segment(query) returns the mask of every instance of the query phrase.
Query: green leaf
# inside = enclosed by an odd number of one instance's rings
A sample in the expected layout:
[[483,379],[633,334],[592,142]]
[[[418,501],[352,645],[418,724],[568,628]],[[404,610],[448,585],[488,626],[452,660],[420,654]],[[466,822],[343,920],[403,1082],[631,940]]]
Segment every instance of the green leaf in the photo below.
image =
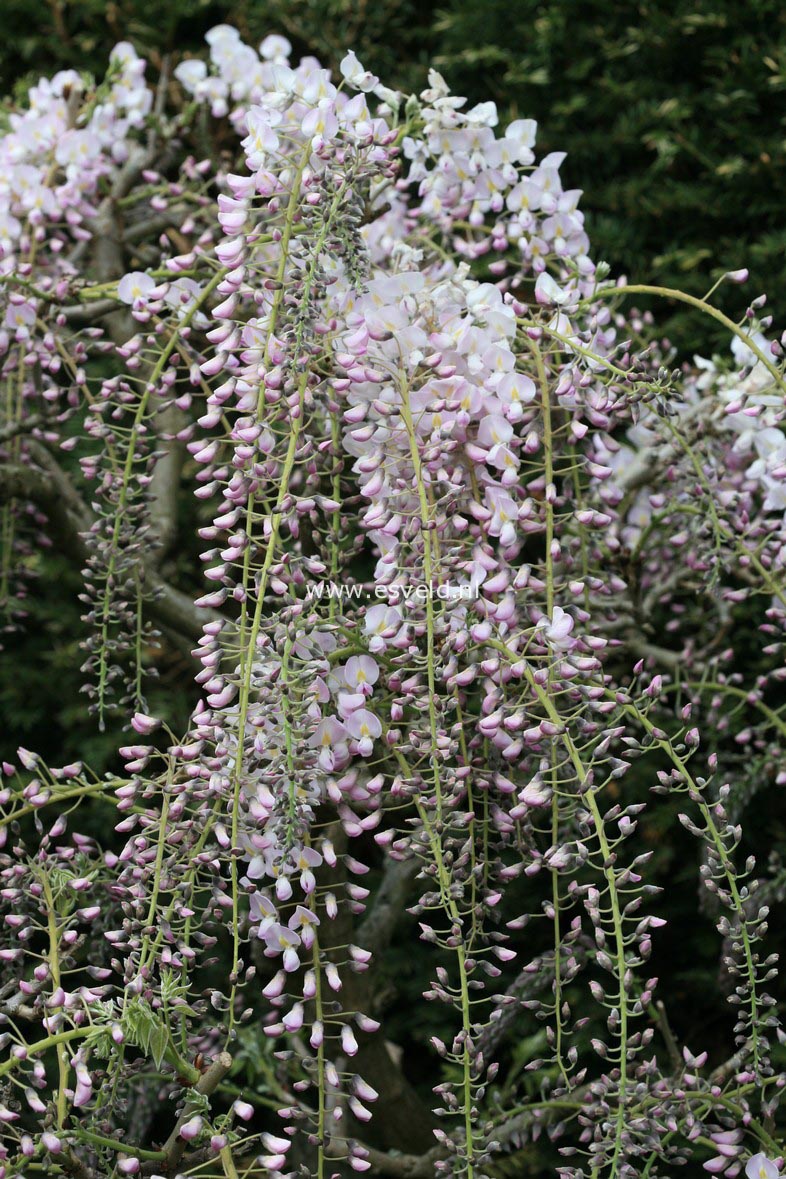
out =
[[169,1042],[169,1037],[167,1028],[160,1022],[152,1028],[149,1043],[149,1052],[157,1068],[161,1068]]

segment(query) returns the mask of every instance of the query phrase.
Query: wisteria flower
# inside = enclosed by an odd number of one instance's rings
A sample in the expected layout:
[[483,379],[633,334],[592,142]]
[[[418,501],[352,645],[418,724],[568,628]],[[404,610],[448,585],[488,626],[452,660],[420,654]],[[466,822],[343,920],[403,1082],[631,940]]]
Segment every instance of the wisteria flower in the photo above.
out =
[[316,885],[314,870],[322,864],[323,858],[319,851],[312,847],[304,846],[292,854],[292,858],[295,868],[300,874],[300,885],[305,895],[312,893]]
[[349,758],[347,741],[350,734],[345,725],[336,718],[331,716],[322,718],[309,740],[309,744],[318,748],[319,752],[319,764],[325,771],[330,772],[337,768],[341,768]]
[[398,608],[381,604],[375,604],[366,611],[364,622],[364,632],[369,638],[369,648],[372,654],[377,654],[385,649],[387,642],[399,629],[401,622],[401,614]]
[[540,620],[538,625],[552,648],[559,651],[569,651],[575,647],[577,641],[572,636],[575,623],[574,618],[559,606],[555,606],[550,619],[546,618]]
[[745,1171],[746,1179],[777,1179],[780,1173],[778,1168],[775,1163],[760,1152],[750,1158],[747,1163]]
[[118,283],[118,297],[120,301],[135,308],[140,308],[145,306],[151,291],[156,288],[156,281],[150,276],[144,272],[135,271],[125,275]]
[[341,61],[340,68],[341,73],[348,83],[356,89],[365,92],[371,91],[379,84],[379,78],[364,69],[358,60],[354,51],[350,50]]
[[[7,108],[0,130],[0,305],[3,630],[23,625],[29,578],[55,543],[82,568],[85,702],[106,735],[129,723],[138,744],[117,743],[125,769],[97,776],[76,759],[56,768],[31,749],[1,767],[0,868],[6,1104],[3,1164],[15,1175],[59,1152],[75,1175],[99,1164],[122,1175],[148,1171],[141,1143],[162,1133],[161,1170],[195,1172],[210,1153],[229,1175],[259,1139],[265,1171],[373,1169],[372,1152],[354,1134],[377,1100],[392,1163],[410,1150],[428,1162],[435,1132],[445,1174],[468,1174],[520,1135],[529,1090],[565,1157],[591,1145],[593,1171],[633,1174],[658,1132],[658,1166],[738,1177],[763,1083],[772,1104],[780,1091],[765,904],[778,866],[741,855],[745,812],[784,782],[774,702],[781,692],[786,554],[785,348],[759,298],[729,321],[733,358],[674,365],[652,322],[592,260],[578,190],[564,187],[561,151],[535,158],[536,123],[518,118],[501,131],[496,103],[455,96],[439,72],[403,103],[348,51],[336,73],[273,33],[256,49],[224,23],[208,32],[205,56],[175,67],[186,103],[149,84],[131,44],[116,46],[103,84],[64,70]],[[736,1025],[715,1020],[723,1085],[707,1080],[708,1050],[682,1048],[681,1086],[692,1100],[676,1100],[670,1053],[650,1039],[662,856],[649,860],[650,829],[670,821],[677,802],[716,924],[722,987],[736,1005]],[[447,1063],[434,1106],[414,1093],[403,1138],[389,1114],[410,1065],[385,1049],[379,1092],[351,1071],[374,1063],[363,1038],[379,1034],[380,958],[405,910],[420,924],[407,966],[424,997],[441,1005],[432,1047]],[[252,1023],[263,1031],[285,1083],[278,1133],[260,1132],[251,1093],[257,1064]],[[514,1038],[540,1030],[548,1052],[531,1079],[493,1079]],[[181,652],[193,655],[198,701],[176,737]],[[564,1094],[591,1084],[581,1126],[553,1117]],[[745,1179],[774,1179],[781,1165],[760,1153],[748,1160]],[[180,513],[172,500],[193,490],[198,503]],[[152,697],[146,682],[160,667],[167,675]],[[187,523],[203,544],[201,577]],[[173,1100],[146,1123],[161,1090]]]
[[379,718],[364,708],[359,708],[351,713],[346,722],[348,731],[355,741],[358,753],[364,757],[370,756],[373,750],[373,741],[382,734],[382,726]]
[[365,696],[372,694],[374,685],[379,677],[379,668],[376,662],[369,656],[352,656],[343,669],[345,682],[351,690],[358,692]]
[[271,956],[283,955],[283,967],[287,974],[297,970],[300,964],[297,951],[301,943],[301,938],[294,930],[279,924],[273,924],[265,930],[264,938],[266,945],[266,955]]
[[319,916],[313,911],[299,904],[288,921],[289,928],[299,931],[303,946],[307,950],[311,949],[315,941],[316,931],[320,924]]

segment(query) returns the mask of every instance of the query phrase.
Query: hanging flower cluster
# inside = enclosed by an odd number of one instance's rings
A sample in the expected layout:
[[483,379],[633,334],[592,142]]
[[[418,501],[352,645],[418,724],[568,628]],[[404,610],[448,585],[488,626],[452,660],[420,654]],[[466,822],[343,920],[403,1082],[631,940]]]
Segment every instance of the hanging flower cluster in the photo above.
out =
[[[124,715],[133,733],[119,749],[125,773],[98,779],[80,764],[54,770],[26,749],[4,765],[0,904],[8,937],[0,995],[2,1178],[42,1168],[54,1174],[239,1175],[249,1168],[287,1175],[492,1175],[505,1155],[546,1143],[560,1179],[665,1177],[687,1162],[728,1177],[778,1175],[779,1026],[766,916],[783,883],[745,855],[740,817],[755,791],[782,784],[783,717],[770,698],[784,678],[784,372],[758,300],[736,325],[702,299],[607,280],[607,267],[592,262],[577,191],[562,188],[560,152],[537,159],[535,122],[523,118],[500,130],[493,102],[468,108],[433,70],[423,94],[406,98],[384,86],[348,52],[335,75],[273,35],[254,51],[227,25],[208,34],[209,61],[187,59],[153,97],[131,48],[118,46],[107,81],[97,88],[68,73],[38,87],[0,144],[6,162],[0,269],[6,399],[1,432],[7,587],[20,515],[85,566],[86,689],[101,723]],[[647,827],[656,812],[690,835],[735,1020],[724,1061],[677,1042],[650,966],[664,922]],[[435,1101],[425,1102],[385,1043],[384,953],[409,914],[422,943],[411,952],[424,998],[440,1007],[428,1046]],[[646,316],[623,308],[632,294],[684,297],[728,328],[734,356],[678,368]],[[192,650],[201,698],[182,739],[146,710],[144,684],[153,640]],[[204,582],[196,594],[174,583],[183,480],[193,488]],[[744,603],[764,639],[754,661],[736,651],[732,612]],[[257,1056],[265,1085],[243,1084],[243,1062]],[[516,1070],[511,1045],[529,1036],[534,1049]]]

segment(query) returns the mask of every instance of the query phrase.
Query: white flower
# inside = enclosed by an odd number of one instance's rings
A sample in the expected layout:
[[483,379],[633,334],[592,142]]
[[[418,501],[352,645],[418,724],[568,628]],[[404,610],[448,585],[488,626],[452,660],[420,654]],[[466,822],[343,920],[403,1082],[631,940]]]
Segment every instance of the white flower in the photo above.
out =
[[185,60],[179,63],[174,71],[174,76],[188,92],[193,92],[200,82],[204,80],[207,74],[207,67],[205,62],[200,60],[195,59],[193,60]]
[[352,87],[363,92],[371,92],[379,83],[379,79],[364,68],[355,55],[354,51],[350,50],[343,59],[340,65],[340,73]]
[[746,1166],[745,1174],[748,1179],[778,1179],[779,1171],[775,1163],[768,1159],[763,1153],[760,1152],[750,1158]]
[[448,85],[442,75],[431,67],[428,72],[428,77],[429,89],[423,91],[421,96],[426,102],[436,101],[437,99],[447,97],[450,92]]
[[[754,366],[758,361],[756,354],[745,343],[740,337],[735,335],[731,343],[731,350],[738,365],[742,368]],[[761,332],[755,331],[750,334],[750,341],[766,354],[769,348],[768,342]]]
[[531,150],[535,144],[537,129],[537,122],[531,118],[513,121],[507,128],[505,134],[506,139],[514,142],[519,147],[519,160],[523,163],[531,163],[534,157]]
[[544,633],[549,643],[554,649],[564,651],[572,649],[577,641],[570,636],[574,626],[574,619],[559,606],[555,606],[553,610],[551,620],[544,617],[539,621],[538,626]]
[[266,60],[278,63],[283,63],[287,61],[292,49],[291,43],[283,36],[275,34],[270,34],[262,42],[259,48],[260,55]]
[[118,297],[120,301],[128,305],[133,306],[144,303],[150,293],[156,286],[155,279],[143,272],[131,272],[123,277],[118,284]]
[[542,305],[554,305],[561,306],[569,302],[574,296],[573,292],[566,291],[558,285],[552,276],[544,270],[538,277],[535,287],[535,296],[538,303]]
[[468,111],[466,116],[468,124],[475,125],[493,127],[497,125],[498,121],[498,115],[496,103],[492,101],[487,101],[477,105]]

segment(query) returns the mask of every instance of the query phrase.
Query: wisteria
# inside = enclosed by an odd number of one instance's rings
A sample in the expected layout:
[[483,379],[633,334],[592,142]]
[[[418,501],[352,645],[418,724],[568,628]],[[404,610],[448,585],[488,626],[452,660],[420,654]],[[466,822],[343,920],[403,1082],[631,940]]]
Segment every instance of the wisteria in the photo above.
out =
[[[781,342],[761,296],[731,321],[706,298],[618,278],[593,258],[577,191],[562,187],[562,153],[538,154],[536,123],[523,117],[501,128],[494,102],[468,107],[433,69],[418,96],[390,90],[349,52],[332,72],[272,34],[256,49],[225,25],[211,31],[205,59],[182,60],[153,84],[130,44],[116,47],[103,83],[69,71],[34,87],[0,139],[2,605],[7,628],[24,627],[37,546],[56,546],[82,569],[84,697],[97,725],[123,727],[117,772],[98,776],[80,762],[55,769],[30,749],[8,750],[0,796],[3,937],[0,991],[0,1178],[45,1173],[90,1179],[122,1175],[490,1176],[535,1143],[560,1179],[662,1179],[683,1173],[769,1179],[782,1173],[779,1100],[786,1080],[768,913],[786,894],[783,866],[753,860],[742,825],[766,791],[784,787],[783,635],[786,618],[786,383]],[[665,902],[651,868],[656,823],[689,846],[731,1016],[723,1059],[676,1035],[668,1014],[678,1002],[654,977]],[[386,1036],[385,954],[404,928],[422,1000],[439,1010],[419,1048],[434,1082],[425,1098]],[[711,359],[680,357],[640,304],[679,299],[723,329],[729,348]],[[147,702],[160,643],[189,658],[201,697],[183,734]],[[732,620],[742,604],[754,624],[739,643]],[[181,487],[193,497],[184,536]]]

